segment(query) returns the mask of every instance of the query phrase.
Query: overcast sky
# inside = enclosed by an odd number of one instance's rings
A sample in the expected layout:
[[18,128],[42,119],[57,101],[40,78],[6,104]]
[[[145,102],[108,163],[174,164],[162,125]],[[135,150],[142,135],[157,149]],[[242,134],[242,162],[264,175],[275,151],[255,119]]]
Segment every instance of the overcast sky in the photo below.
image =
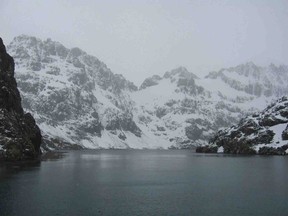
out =
[[61,43],[68,48],[78,47],[100,59],[115,73],[119,73],[139,85],[146,78],[154,74],[160,74],[179,66],[184,66],[190,71],[199,75],[203,74],[211,70],[217,70],[223,67],[233,66],[250,61],[263,65],[267,65],[273,62],[277,64],[288,64],[288,0],[166,0],[45,0],[0,0],[0,35],[7,45],[15,36],[26,34],[44,39],[50,38]]

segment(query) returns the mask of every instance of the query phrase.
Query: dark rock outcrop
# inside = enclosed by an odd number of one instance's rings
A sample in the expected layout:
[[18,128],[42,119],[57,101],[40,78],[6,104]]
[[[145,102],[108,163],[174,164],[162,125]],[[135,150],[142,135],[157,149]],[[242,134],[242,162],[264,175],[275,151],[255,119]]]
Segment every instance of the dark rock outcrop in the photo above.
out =
[[141,84],[140,89],[141,90],[146,88],[149,87],[157,85],[158,83],[162,78],[158,75],[155,75],[151,77],[144,80],[145,81]]
[[288,140],[288,124],[286,128],[282,133],[282,139],[284,140]]
[[[115,134],[116,133],[115,131],[117,130],[129,132],[133,133],[135,136],[140,137],[141,137],[142,133],[138,126],[136,124],[133,120],[133,116],[128,113],[124,113],[124,114],[117,116],[116,116],[112,119],[110,121],[106,126],[105,129],[113,133],[113,130]],[[123,134],[122,133],[119,137],[120,139],[125,140],[126,138],[127,137]]]
[[283,145],[285,146],[277,147],[278,148],[272,147],[267,147],[265,146],[260,148],[258,152],[259,155],[286,155],[286,150],[288,149],[288,145]]
[[[275,102],[270,105],[260,113],[256,113],[241,120],[238,125],[235,125],[227,129],[218,131],[214,137],[210,141],[210,145],[213,146],[223,147],[224,153],[241,154],[257,154],[257,145],[261,144],[258,150],[258,154],[265,155],[282,155],[286,154],[287,150],[286,146],[287,142],[285,142],[288,138],[287,126],[288,119],[286,115],[284,114],[288,112],[288,97],[282,97]],[[282,139],[278,140],[279,134],[275,138],[275,134],[281,132]],[[282,128],[283,131],[278,131]],[[287,129],[283,129],[283,125],[285,128]]]
[[36,124],[34,119],[30,113],[25,114],[21,105],[21,100],[16,81],[14,77],[14,61],[12,57],[8,54],[1,38],[0,39],[0,160],[15,160],[34,159],[38,157],[41,151],[40,150],[41,139],[42,139],[40,130]]
[[218,147],[216,146],[211,146],[208,145],[204,146],[198,146],[196,149],[196,153],[217,153]]

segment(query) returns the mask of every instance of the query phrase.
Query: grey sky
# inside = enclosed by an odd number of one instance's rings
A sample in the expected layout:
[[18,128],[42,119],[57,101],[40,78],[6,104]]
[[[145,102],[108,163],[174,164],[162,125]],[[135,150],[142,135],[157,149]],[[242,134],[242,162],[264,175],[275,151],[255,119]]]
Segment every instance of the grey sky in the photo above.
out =
[[192,72],[198,74],[251,61],[261,65],[267,65],[272,62],[279,64],[288,64],[288,0],[282,0],[182,0],[64,0],[0,0],[0,35],[7,45],[16,35],[25,34],[39,37],[43,39],[49,38],[62,43],[69,48],[78,47],[102,60],[115,73],[120,73],[138,85],[146,78],[154,74],[160,74],[179,66],[185,66]]

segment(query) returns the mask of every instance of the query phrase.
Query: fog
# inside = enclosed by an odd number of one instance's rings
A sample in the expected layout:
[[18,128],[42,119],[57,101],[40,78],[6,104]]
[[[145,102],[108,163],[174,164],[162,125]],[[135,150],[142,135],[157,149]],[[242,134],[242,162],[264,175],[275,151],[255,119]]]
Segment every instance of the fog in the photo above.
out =
[[115,73],[120,73],[138,85],[147,77],[156,74],[162,75],[167,71],[179,66],[184,66],[190,71],[200,76],[212,70],[217,70],[224,67],[233,66],[250,61],[260,65],[267,65],[272,62],[276,64],[287,64],[288,54],[288,0],[235,0],[231,1],[203,0],[109,0],[102,1],[90,0],[42,0],[0,0],[0,35],[7,45],[16,35],[25,34],[38,37],[42,39],[50,38],[61,43],[69,48],[78,47],[100,59]]

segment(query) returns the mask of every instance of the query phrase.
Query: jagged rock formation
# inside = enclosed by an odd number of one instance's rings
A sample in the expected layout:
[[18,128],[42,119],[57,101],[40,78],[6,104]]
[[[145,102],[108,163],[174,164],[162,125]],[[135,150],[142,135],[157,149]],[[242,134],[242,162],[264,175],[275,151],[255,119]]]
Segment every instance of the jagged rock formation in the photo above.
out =
[[33,113],[44,135],[44,144],[53,148],[68,148],[72,145],[88,148],[188,148],[197,145],[205,145],[215,132],[224,127],[228,127],[236,123],[247,114],[258,111],[267,105],[272,99],[288,93],[287,83],[288,79],[288,67],[271,65],[267,67],[260,67],[250,63],[210,73],[204,78],[200,78],[183,67],[177,68],[167,72],[163,76],[155,75],[145,80],[139,89],[121,75],[114,74],[103,62],[78,48],[67,49],[61,44],[48,39],[43,41],[34,37],[22,35],[14,39],[8,47],[9,52],[15,58],[16,68],[16,77],[23,101],[24,108]]
[[[42,130],[44,137],[44,146],[53,147],[65,148],[72,144],[79,145],[86,148],[124,148],[128,147],[129,136],[134,136],[141,137],[141,132],[133,120],[132,108],[132,104],[128,94],[138,89],[134,84],[128,81],[121,75],[113,74],[107,66],[95,57],[89,55],[78,48],[67,49],[62,45],[49,39],[43,41],[34,37],[22,35],[15,38],[8,47],[15,60],[17,68],[16,75],[23,100],[23,106],[28,110],[34,113],[37,122]],[[123,137],[127,137],[124,142]]]
[[145,81],[141,84],[140,89],[140,90],[144,89],[148,87],[157,85],[159,80],[161,80],[161,77],[159,75],[155,75],[151,77],[144,80]]
[[20,96],[14,76],[14,61],[12,57],[8,54],[1,38],[0,39],[0,159],[9,160],[15,160],[34,159],[38,157],[40,153],[41,135],[40,130],[36,124],[34,119],[30,113],[25,114],[22,108],[21,104],[21,100]]
[[248,116],[240,121],[238,125],[235,125],[227,129],[218,131],[216,135],[211,140],[211,145],[197,149],[198,152],[206,152],[220,148],[222,148],[224,153],[241,154],[280,154],[286,154],[288,147],[287,134],[288,112],[288,97],[282,97],[262,111]]

